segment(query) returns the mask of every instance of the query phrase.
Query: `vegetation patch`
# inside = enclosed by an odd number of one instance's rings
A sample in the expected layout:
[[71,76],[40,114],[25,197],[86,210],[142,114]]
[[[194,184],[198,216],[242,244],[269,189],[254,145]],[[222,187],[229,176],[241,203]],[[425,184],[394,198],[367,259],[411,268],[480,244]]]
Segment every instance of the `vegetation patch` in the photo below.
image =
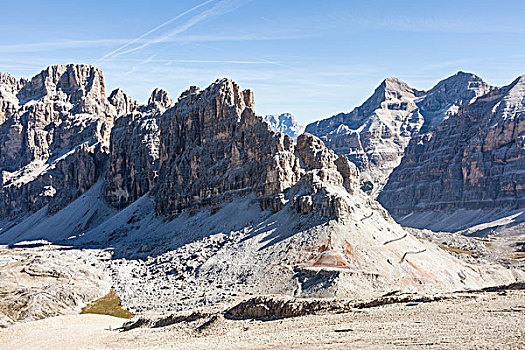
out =
[[108,315],[121,318],[129,319],[133,317],[132,313],[122,307],[121,302],[117,294],[113,290],[109,290],[111,291],[105,296],[92,302],[85,307],[81,310],[81,314],[97,314]]

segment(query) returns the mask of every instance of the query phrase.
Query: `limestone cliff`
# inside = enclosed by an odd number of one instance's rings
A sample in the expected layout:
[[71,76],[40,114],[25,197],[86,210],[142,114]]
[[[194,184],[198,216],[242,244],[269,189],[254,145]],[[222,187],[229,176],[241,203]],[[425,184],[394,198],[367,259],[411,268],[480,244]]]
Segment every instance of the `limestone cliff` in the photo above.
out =
[[398,216],[415,212],[458,209],[483,209],[502,208],[515,209],[525,207],[525,127],[525,76],[521,76],[509,85],[501,88],[494,89],[460,108],[457,113],[451,115],[438,126],[427,133],[422,134],[412,140],[400,165],[392,174],[379,199],[390,211]]

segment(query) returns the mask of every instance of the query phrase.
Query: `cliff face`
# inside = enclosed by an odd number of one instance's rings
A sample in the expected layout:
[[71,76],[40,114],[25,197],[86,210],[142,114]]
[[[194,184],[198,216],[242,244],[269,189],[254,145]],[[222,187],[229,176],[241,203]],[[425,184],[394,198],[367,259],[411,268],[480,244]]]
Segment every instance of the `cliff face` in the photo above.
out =
[[392,174],[379,199],[394,215],[401,215],[413,212],[463,208],[467,209],[520,208],[525,207],[525,143],[525,77],[522,76],[506,87],[494,89],[470,103],[465,105],[434,129],[415,138],[411,143],[401,164]]
[[6,99],[9,107],[2,110],[6,118],[0,127],[0,168],[2,172],[2,188],[0,195],[2,202],[0,209],[2,215],[15,215],[20,211],[35,211],[52,201],[60,206],[74,198],[94,184],[101,175],[108,150],[110,132],[116,112],[114,108],[106,99],[105,88],[102,72],[93,66],[84,65],[50,66],[29,81],[23,79],[17,82],[4,76],[3,92],[6,85],[12,87]]
[[248,90],[242,90],[229,79],[219,80],[203,91],[193,88],[183,93],[174,107],[170,109],[161,117],[160,132],[160,165],[159,182],[155,192],[158,213],[164,215],[179,212],[183,209],[218,204],[234,196],[238,196],[253,192],[265,196],[280,192],[298,180],[299,166],[294,154],[293,140],[287,136],[274,132],[253,111],[253,93]]

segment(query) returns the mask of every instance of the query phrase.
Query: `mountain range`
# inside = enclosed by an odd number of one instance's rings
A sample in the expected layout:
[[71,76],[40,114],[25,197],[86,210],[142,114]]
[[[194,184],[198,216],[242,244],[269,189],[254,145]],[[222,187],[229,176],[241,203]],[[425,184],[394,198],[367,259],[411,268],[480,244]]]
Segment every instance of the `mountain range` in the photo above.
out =
[[426,91],[415,90],[395,77],[384,80],[369,99],[349,113],[343,113],[307,125],[306,131],[320,137],[326,145],[338,154],[345,155],[358,166],[364,188],[375,197],[404,225],[427,228],[434,222],[433,229],[452,227],[443,224],[443,215],[438,217],[436,213],[453,215],[457,210],[461,210],[461,215],[471,217],[472,221],[462,222],[464,226],[489,217],[517,211],[524,207],[525,193],[524,187],[525,151],[522,143],[525,133],[524,108],[525,104],[524,75],[504,87],[492,87],[474,74],[459,72]]
[[[106,95],[103,73],[92,65],[70,65],[50,66],[29,80],[15,78],[3,72],[0,76],[0,165],[1,171],[0,242],[4,244],[40,240],[87,249],[111,250],[112,285],[127,307],[136,312],[178,310],[227,301],[239,295],[280,293],[300,297],[338,296],[358,298],[383,295],[397,290],[433,293],[511,283],[524,278],[522,272],[486,262],[474,265],[461,261],[433,243],[417,238],[392,219],[387,209],[397,216],[422,212],[455,209],[509,208],[516,210],[524,207],[524,77],[503,88],[491,87],[473,74],[459,73],[426,92],[413,89],[396,78],[387,78],[364,104],[350,112],[308,125],[304,134],[290,114],[264,118],[255,113],[254,93],[229,79],[218,79],[204,90],[192,85],[174,101],[165,90],[154,89],[146,105],[138,103],[119,88]],[[372,183],[371,196],[362,190],[363,180]]]

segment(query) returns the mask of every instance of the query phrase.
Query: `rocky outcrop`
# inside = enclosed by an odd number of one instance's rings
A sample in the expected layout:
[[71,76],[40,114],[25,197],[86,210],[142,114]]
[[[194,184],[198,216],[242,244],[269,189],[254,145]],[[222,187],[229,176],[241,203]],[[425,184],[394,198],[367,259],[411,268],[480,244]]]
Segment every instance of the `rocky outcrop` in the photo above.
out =
[[274,131],[283,133],[291,137],[296,140],[298,136],[304,132],[305,127],[298,124],[293,115],[289,113],[285,113],[278,115],[266,115],[263,120],[268,123]]
[[21,212],[37,210],[54,200],[54,205],[59,208],[86,190],[95,183],[102,173],[108,150],[110,133],[116,111],[106,98],[104,79],[101,71],[90,65],[50,66],[27,82],[19,81],[11,95],[12,105],[18,107],[9,113],[7,118],[0,127],[0,168],[2,172],[2,181],[0,213],[11,216]]
[[393,172],[379,199],[391,212],[398,216],[415,212],[459,209],[479,209],[504,208],[515,209],[525,207],[525,142],[525,75],[505,87],[495,89],[465,105],[434,129],[413,139],[400,166]]
[[166,91],[162,89],[157,88],[152,91],[152,92],[149,99],[148,100],[147,107],[150,109],[162,110],[163,111],[173,105],[173,101],[169,95]]
[[105,85],[102,71],[91,65],[82,65],[71,64],[67,65],[58,65],[49,67],[34,77],[18,92],[17,97],[21,104],[26,104],[31,101],[41,102],[51,104],[70,114],[88,113],[103,116],[112,116],[112,112],[110,106],[107,102]]
[[120,116],[121,115],[126,115],[137,109],[139,105],[137,101],[134,100],[122,90],[119,87],[111,92],[110,96],[108,100],[114,106],[116,110],[116,115]]
[[123,115],[116,120],[111,134],[110,155],[107,172],[104,177],[106,181],[105,198],[108,203],[117,208],[123,208],[151,190],[157,181],[160,140],[159,119],[162,113],[172,104],[172,100],[164,90],[155,89],[148,100],[148,104],[143,106],[134,106],[129,114]]

